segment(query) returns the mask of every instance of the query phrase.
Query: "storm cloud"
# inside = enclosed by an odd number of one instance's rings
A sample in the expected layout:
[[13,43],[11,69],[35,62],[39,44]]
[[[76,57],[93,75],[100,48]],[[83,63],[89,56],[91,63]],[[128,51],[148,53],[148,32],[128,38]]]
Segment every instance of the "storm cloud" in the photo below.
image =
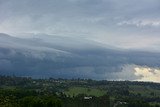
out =
[[[60,77],[69,78],[76,77],[100,79],[116,79],[123,80],[127,79],[132,80],[143,80],[141,75],[135,75],[137,68],[150,68],[154,73],[154,69],[159,69],[160,63],[160,36],[159,38],[160,30],[160,16],[159,12],[160,4],[159,0],[106,0],[0,0],[0,32],[2,32],[0,35],[0,70],[1,74],[11,74],[39,77],[46,76]],[[130,78],[129,78],[125,75],[130,75]],[[139,69],[143,72],[143,70]]]
[[[109,46],[108,47],[104,46],[98,42],[93,41],[86,39],[75,40],[73,37],[61,37],[59,36],[42,34],[32,35],[35,38],[20,38],[12,36],[5,34],[0,34],[0,70],[1,74],[13,75],[26,76],[31,76],[36,78],[47,77],[51,77],[60,78],[58,77],[67,78],[91,78],[95,79],[126,80],[138,80],[141,76],[135,74],[135,70],[134,70],[137,66],[141,67],[145,66],[149,67],[156,68],[160,66],[160,57],[159,53],[154,53],[142,51],[135,51],[120,49]],[[132,75],[132,77],[128,77],[128,75]]]

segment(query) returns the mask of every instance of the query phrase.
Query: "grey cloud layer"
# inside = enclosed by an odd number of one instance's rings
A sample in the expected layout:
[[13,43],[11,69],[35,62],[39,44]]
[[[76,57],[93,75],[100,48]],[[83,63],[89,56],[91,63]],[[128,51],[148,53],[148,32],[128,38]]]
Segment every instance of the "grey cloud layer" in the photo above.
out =
[[[13,37],[5,34],[0,34],[0,74],[7,74],[12,75],[12,74],[24,76],[43,77],[51,77],[49,76],[55,77],[74,78],[78,77],[83,78],[106,79],[119,79],[115,74],[119,72],[121,76],[125,75],[120,73],[125,70],[124,66],[129,65],[135,64],[136,65],[152,67],[156,67],[160,66],[160,57],[159,53],[153,53],[137,51],[133,51],[121,50],[114,48],[109,47],[107,48],[100,44],[96,42],[86,39],[82,39],[76,40],[72,37],[62,37],[58,36],[41,34],[34,35],[33,34],[34,38],[27,38],[29,39]],[[130,80],[137,78],[133,76]]]
[[[159,38],[160,30],[160,13],[159,15],[160,4],[160,0],[0,0],[0,32],[4,32],[13,35],[0,34],[0,74],[7,74],[28,75],[38,77],[46,76],[62,77],[66,77],[70,78],[75,77],[80,77],[100,79],[114,79],[121,78],[117,76],[125,77],[124,73],[134,77],[128,78],[132,80],[139,78],[134,76],[133,72],[127,72],[137,66],[145,66],[153,68],[160,66],[160,36]],[[22,38],[22,35],[27,38]]]
[[[62,35],[76,36],[81,36],[99,41],[105,44],[106,43],[115,46],[119,46],[122,48],[140,48],[142,49],[147,47],[147,50],[151,50],[154,48],[159,51],[159,47],[157,47],[157,43],[160,41],[159,36],[160,30],[159,32],[159,27],[160,14],[159,16],[160,0],[120,0],[122,1],[116,0],[0,0],[0,32],[13,33],[42,33]],[[142,41],[135,39],[140,37],[144,37],[143,45],[141,46]],[[158,41],[153,42],[149,40],[153,38]],[[138,45],[134,44],[137,43]]]

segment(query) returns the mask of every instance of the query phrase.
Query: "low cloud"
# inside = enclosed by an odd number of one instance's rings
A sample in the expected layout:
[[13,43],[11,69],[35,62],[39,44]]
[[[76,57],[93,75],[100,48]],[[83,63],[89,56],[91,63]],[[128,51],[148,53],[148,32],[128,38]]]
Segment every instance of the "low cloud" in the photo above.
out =
[[139,65],[131,64],[129,65],[124,65],[122,68],[121,72],[114,72],[110,73],[110,77],[111,76],[113,80],[126,80],[139,81],[154,82],[160,82],[160,68],[156,67],[141,66]]
[[160,82],[160,68],[156,68],[144,67],[136,67],[135,69],[134,67],[135,73],[135,75],[141,78],[137,79],[137,81],[149,81],[156,82]]
[[[140,73],[141,69],[136,69],[143,67],[155,68],[160,66],[160,54],[158,53],[138,51],[131,51],[108,47],[108,48],[104,47],[103,44],[93,41],[86,39],[82,39],[76,40],[72,37],[67,37],[53,36],[42,34],[36,34],[37,38],[20,38],[14,37],[4,34],[0,34],[0,70],[1,74],[7,74],[11,75],[13,74],[22,76],[43,77],[53,77],[57,78],[61,77],[66,78],[85,78],[115,80],[147,80],[150,78],[146,75],[144,75],[145,72]],[[155,78],[158,78],[159,74],[157,77],[153,77],[153,81],[156,81]],[[155,70],[154,73],[158,74],[158,70]],[[156,76],[153,73],[152,76]]]

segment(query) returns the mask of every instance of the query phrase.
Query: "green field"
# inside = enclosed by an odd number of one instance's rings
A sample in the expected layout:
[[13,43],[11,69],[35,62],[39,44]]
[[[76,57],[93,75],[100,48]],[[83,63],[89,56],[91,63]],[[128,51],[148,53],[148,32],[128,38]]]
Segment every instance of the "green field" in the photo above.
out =
[[106,91],[94,88],[95,89],[91,88],[79,87],[72,87],[65,91],[65,94],[71,96],[77,96],[79,94],[83,94],[95,96],[97,97],[102,96],[107,93]]
[[131,86],[133,85],[129,86],[130,88],[130,93],[137,94],[141,94],[142,96],[149,97],[156,96],[160,96],[160,90],[154,89],[150,87],[147,87],[135,85]]

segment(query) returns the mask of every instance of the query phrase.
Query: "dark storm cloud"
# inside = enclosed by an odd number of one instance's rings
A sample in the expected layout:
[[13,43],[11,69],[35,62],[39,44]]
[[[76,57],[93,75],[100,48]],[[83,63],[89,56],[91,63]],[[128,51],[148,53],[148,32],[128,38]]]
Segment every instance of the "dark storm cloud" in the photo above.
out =
[[[11,74],[11,72],[20,75],[43,76],[41,75],[60,77],[75,77],[79,76],[81,77],[101,79],[108,78],[116,79],[118,75],[125,76],[121,73],[128,73],[125,71],[133,70],[137,65],[151,67],[155,68],[160,66],[160,57],[159,55],[160,49],[159,45],[160,41],[159,35],[160,21],[160,13],[159,15],[160,4],[160,0],[86,0],[0,0],[0,32],[5,32],[15,37],[4,34],[0,34],[0,72]],[[132,76],[132,79],[136,79],[137,77]],[[134,75],[134,73],[127,72],[129,73]],[[21,38],[23,37],[28,38],[28,39]]]
[[[121,50],[114,48],[105,47],[101,44],[85,39],[74,41],[74,37],[65,37],[63,38],[55,36],[39,34],[39,38],[28,38],[28,39],[12,37],[4,34],[0,34],[0,70],[1,74],[8,74],[13,75],[11,74],[19,75],[37,77],[48,77],[53,76],[51,77],[76,78],[78,77],[83,78],[106,79],[117,79],[118,77],[112,74],[120,73],[124,71],[124,66],[129,65],[135,65],[152,67],[156,67],[160,66],[160,55],[157,53],[153,53],[137,51],[133,51]],[[134,75],[131,79],[135,79]],[[123,76],[125,75],[119,74]],[[86,46],[83,48],[81,47]]]

